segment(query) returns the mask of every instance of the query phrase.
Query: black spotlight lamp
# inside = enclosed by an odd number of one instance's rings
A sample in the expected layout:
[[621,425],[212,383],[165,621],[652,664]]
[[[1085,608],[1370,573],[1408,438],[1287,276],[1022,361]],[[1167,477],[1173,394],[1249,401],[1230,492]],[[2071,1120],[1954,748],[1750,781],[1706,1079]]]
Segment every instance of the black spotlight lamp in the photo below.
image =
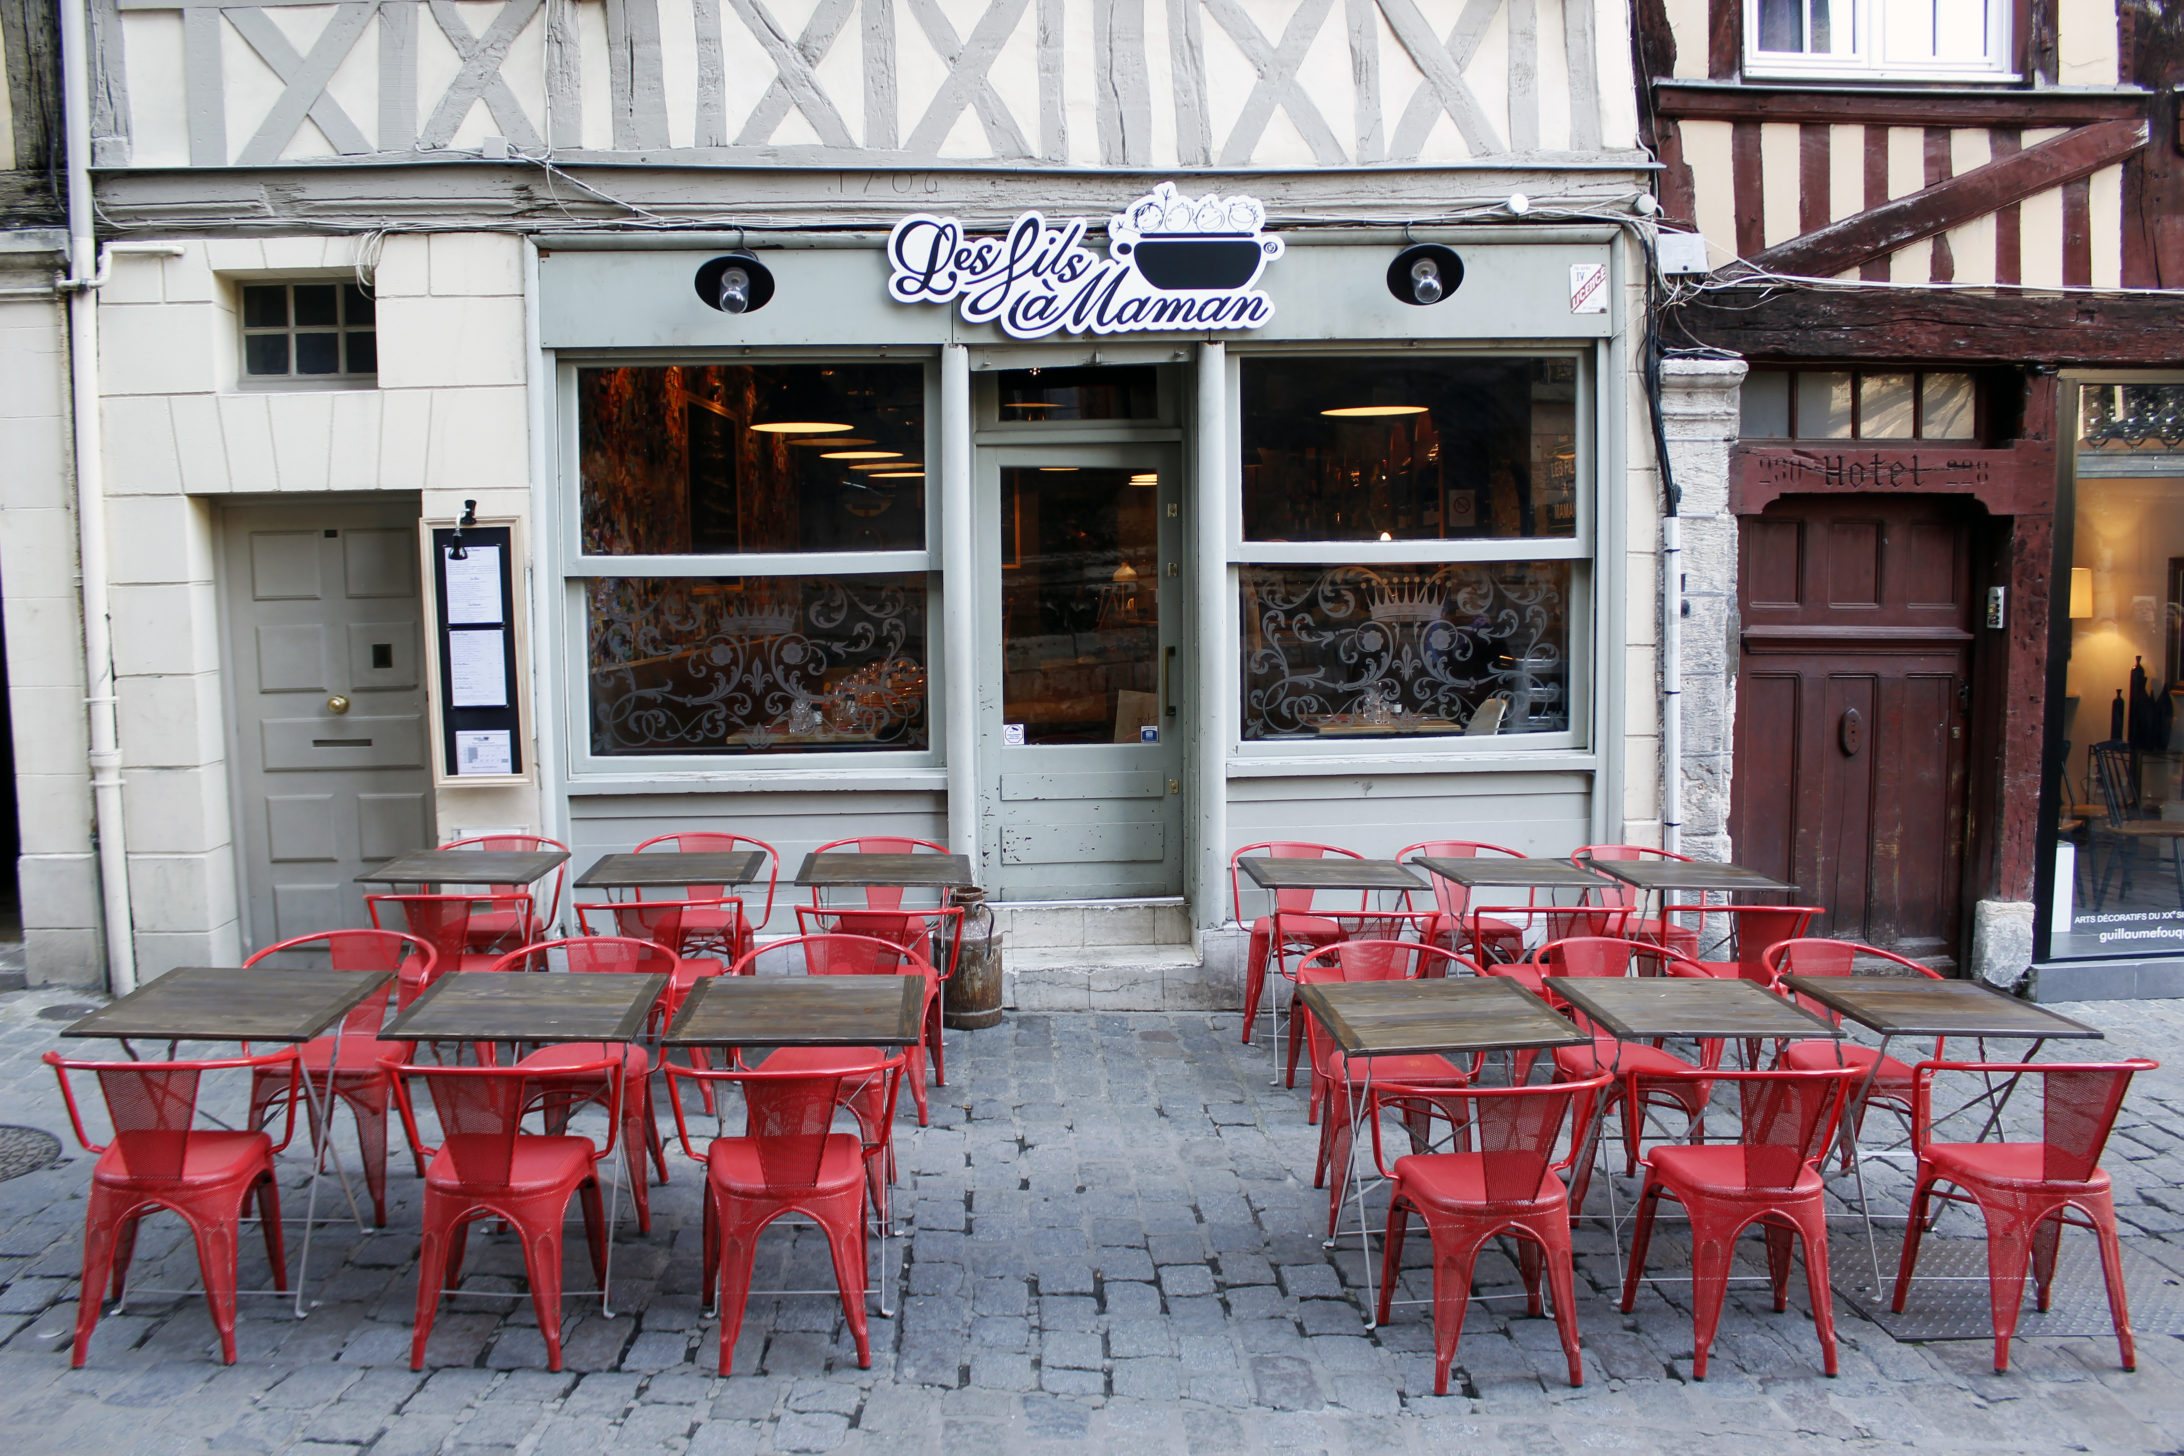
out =
[[1416,306],[1428,306],[1442,301],[1460,287],[1464,274],[1463,262],[1453,250],[1437,244],[1418,244],[1405,249],[1396,256],[1387,271],[1387,288],[1400,303]]
[[730,314],[741,314],[755,311],[765,306],[775,294],[775,281],[769,269],[750,252],[737,251],[713,258],[701,266],[695,275],[694,286],[699,297],[708,307]]

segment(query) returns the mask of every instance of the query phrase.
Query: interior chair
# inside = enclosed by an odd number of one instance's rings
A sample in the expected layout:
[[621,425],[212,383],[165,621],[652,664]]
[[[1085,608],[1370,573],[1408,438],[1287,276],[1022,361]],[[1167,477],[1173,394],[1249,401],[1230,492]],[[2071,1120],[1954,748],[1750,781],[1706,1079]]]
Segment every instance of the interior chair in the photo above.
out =
[[[2159,1069],[2154,1060],[2131,1060],[2089,1064],[1921,1061],[1913,1070],[1913,1143],[1919,1162],[1892,1305],[1899,1314],[1904,1309],[1933,1200],[1968,1202],[1979,1208],[1986,1226],[1995,1372],[2007,1372],[2011,1342],[2019,1320],[2028,1262],[2035,1278],[2037,1309],[2048,1310],[2063,1225],[2089,1229],[2096,1235],[2122,1367],[2135,1370],[2135,1345],[2129,1317],[2110,1176],[2098,1164],[2133,1076]],[[1934,1078],[1943,1073],[1976,1075],[1991,1080],[2034,1077],[2042,1088],[2042,1129],[2039,1141],[1933,1142],[1932,1095]]]
[[2149,817],[2140,792],[2136,752],[2128,743],[2113,741],[2090,745],[2093,784],[2099,796],[2101,812],[2094,825],[2093,842],[2096,848],[2105,844],[2108,851],[2095,889],[2094,908],[2104,908],[2119,867],[2123,874],[2116,893],[2129,896],[2133,857],[2143,849],[2167,847],[2171,870],[2176,878],[2180,906],[2184,906],[2184,822]]
[[[272,1159],[291,1140],[300,1064],[292,1048],[272,1053],[221,1059],[104,1062],[66,1059],[49,1050],[42,1058],[56,1073],[75,1137],[95,1158],[86,1200],[81,1283],[70,1365],[83,1367],[105,1294],[121,1300],[141,1218],[161,1208],[174,1213],[188,1226],[195,1244],[207,1305],[226,1363],[234,1364],[239,1232],[244,1207],[254,1196],[275,1290],[287,1290],[278,1190]],[[289,1112],[278,1144],[263,1130],[200,1129],[194,1126],[201,1080],[206,1073],[233,1069],[286,1074]],[[108,1143],[94,1143],[87,1133],[68,1075],[72,1070],[96,1076],[113,1130]]]
[[[421,1371],[441,1295],[459,1282],[471,1222],[489,1217],[507,1223],[518,1236],[550,1372],[561,1370],[563,1229],[570,1197],[580,1197],[593,1273],[604,1288],[609,1231],[603,1214],[598,1167],[613,1151],[625,1082],[616,1058],[554,1066],[549,1076],[529,1067],[404,1064],[396,1081],[397,1104],[411,1138],[423,1145],[407,1078],[425,1081],[441,1132],[440,1145],[431,1152],[425,1182],[411,1368]],[[609,1111],[604,1143],[564,1132],[542,1134],[523,1131],[523,1120],[535,1114],[566,1119],[573,1086],[601,1087]]]
[[1810,1303],[1827,1375],[1837,1374],[1838,1361],[1828,1271],[1828,1248],[1823,1183],[1817,1164],[1834,1137],[1843,1104],[1858,1073],[1853,1067],[1805,1071],[1753,1070],[1659,1073],[1649,1076],[1710,1089],[1727,1083],[1737,1090],[1740,1118],[1735,1141],[1659,1146],[1648,1151],[1621,1303],[1622,1312],[1631,1312],[1644,1271],[1660,1201],[1668,1197],[1682,1205],[1689,1220],[1694,1341],[1693,1376],[1703,1381],[1725,1298],[1737,1235],[1757,1223],[1764,1232],[1775,1310],[1786,1310],[1793,1247],[1802,1244]]

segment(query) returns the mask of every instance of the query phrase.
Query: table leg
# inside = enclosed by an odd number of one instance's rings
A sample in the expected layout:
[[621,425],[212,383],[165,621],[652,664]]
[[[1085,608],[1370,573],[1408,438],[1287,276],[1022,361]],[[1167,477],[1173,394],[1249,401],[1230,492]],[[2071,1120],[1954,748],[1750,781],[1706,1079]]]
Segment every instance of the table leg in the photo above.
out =
[[[1881,1274],[1870,1206],[1870,1197],[1863,1178],[1863,1155],[1859,1145],[1859,1130],[1863,1112],[1886,1058],[1890,1037],[1883,1034],[1874,1061],[1852,1099],[1844,1106],[1841,1141],[1851,1166],[1863,1226],[1873,1271],[1876,1295],[1882,1287]],[[1838,1041],[1838,1056],[1841,1057],[1841,1045]]]
[[[318,1131],[307,1195],[303,1240],[298,1263],[294,1312],[298,1320],[306,1317],[305,1294],[309,1258],[315,1223],[315,1209],[319,1183],[334,1137],[332,1109],[336,1100],[334,1085],[339,1074],[341,1046],[347,1019],[345,1015],[335,1023],[323,1108],[312,1090],[312,1078],[307,1074],[299,1076],[303,1094],[317,1119]],[[340,1179],[361,1227],[363,1223],[344,1173]]]
[[[1355,1174],[1356,1155],[1360,1139],[1365,1133],[1371,1098],[1374,1058],[1366,1057],[1363,1086],[1352,1096],[1350,1110],[1351,1136],[1342,1176],[1354,1185],[1360,1233],[1361,1260],[1364,1268],[1366,1290],[1365,1327],[1369,1330],[1377,1327],[1377,1301],[1370,1247],[1370,1228],[1365,1199],[1365,1179]],[[1349,1061],[1345,1058],[1344,1077],[1347,1082]]]

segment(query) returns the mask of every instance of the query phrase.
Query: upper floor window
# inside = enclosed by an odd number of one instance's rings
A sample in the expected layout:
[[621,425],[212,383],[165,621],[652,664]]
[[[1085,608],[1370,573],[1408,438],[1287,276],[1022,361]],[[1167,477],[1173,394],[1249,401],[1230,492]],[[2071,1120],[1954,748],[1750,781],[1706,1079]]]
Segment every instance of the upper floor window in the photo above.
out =
[[1849,79],[2007,79],[2011,68],[2011,0],[1745,0],[1746,70],[1753,76],[1828,76]]
[[1786,369],[1755,369],[1746,377],[1741,394],[1741,437],[1751,439],[1842,440],[1975,440],[1980,437],[1979,394],[1973,374],[1955,371]]
[[243,284],[241,292],[243,382],[261,387],[357,387],[377,384],[375,305],[371,291],[351,282],[305,281]]

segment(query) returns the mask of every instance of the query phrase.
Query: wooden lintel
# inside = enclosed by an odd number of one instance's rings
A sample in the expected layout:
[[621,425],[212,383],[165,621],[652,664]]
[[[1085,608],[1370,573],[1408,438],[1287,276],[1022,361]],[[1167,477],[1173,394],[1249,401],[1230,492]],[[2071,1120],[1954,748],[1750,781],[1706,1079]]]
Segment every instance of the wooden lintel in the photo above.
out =
[[2010,90],[1959,88],[1888,89],[1841,86],[1772,86],[1725,83],[1659,81],[1654,85],[1655,114],[1680,120],[1749,121],[1856,125],[2052,127],[2141,118],[2149,114],[2154,98],[2145,91]]
[[1881,357],[1968,364],[2026,364],[2173,367],[2184,354],[2184,299],[2172,294],[2114,292],[2108,293],[2034,294],[2011,291],[1801,287],[1776,290],[1740,289],[1712,293],[1680,306],[1680,321],[1698,340],[1758,360],[1870,360]]
[[1829,277],[1995,211],[2000,207],[2088,176],[2144,147],[2150,128],[2143,118],[2093,123],[1767,249],[1750,259],[1755,265],[1774,272],[1812,277]]

